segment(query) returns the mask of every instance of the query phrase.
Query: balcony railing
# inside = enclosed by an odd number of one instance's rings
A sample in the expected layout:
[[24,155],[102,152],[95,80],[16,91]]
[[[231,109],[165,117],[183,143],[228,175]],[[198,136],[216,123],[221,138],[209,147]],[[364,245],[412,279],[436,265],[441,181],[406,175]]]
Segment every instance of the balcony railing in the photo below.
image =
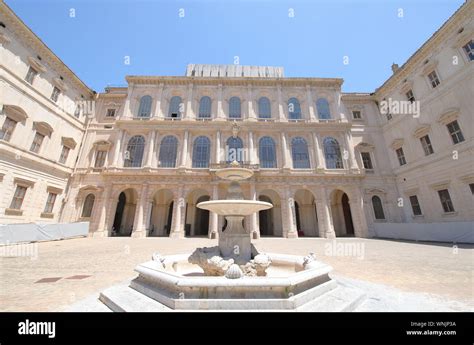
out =
[[[209,167],[210,170],[214,170],[228,168],[234,167],[231,163],[233,162],[220,161],[222,162],[216,163],[211,163]],[[243,162],[239,162],[239,167],[242,168],[253,170],[257,170],[260,168],[259,164],[252,164],[249,162],[245,161]]]

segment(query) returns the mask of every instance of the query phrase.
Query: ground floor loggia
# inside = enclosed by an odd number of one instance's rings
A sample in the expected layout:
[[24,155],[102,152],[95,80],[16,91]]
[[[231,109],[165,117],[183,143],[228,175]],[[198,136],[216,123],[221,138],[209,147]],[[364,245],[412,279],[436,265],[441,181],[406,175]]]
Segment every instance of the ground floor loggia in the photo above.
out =
[[[203,236],[217,239],[220,230],[225,229],[225,218],[211,212],[197,208],[197,204],[203,201],[225,199],[228,186],[226,182],[217,181],[176,183],[174,182],[133,181],[129,178],[122,182],[118,179],[108,181],[100,185],[82,185],[77,188],[74,206],[65,210],[63,221],[89,220],[91,234],[96,237],[106,236],[167,237],[178,238]],[[244,225],[254,239],[266,236],[291,238],[302,237],[320,237],[327,238],[351,236],[360,237],[367,237],[367,213],[365,208],[370,207],[360,186],[355,183],[325,183],[297,184],[297,183],[249,181],[241,184],[245,199],[266,201],[272,204],[273,208],[245,218]]]

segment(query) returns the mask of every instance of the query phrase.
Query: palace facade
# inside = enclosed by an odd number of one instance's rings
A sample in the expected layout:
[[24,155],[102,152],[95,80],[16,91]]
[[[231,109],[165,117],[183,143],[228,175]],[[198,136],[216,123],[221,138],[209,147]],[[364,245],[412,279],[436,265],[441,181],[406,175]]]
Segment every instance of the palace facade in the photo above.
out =
[[336,78],[287,78],[280,67],[225,65],[188,65],[185,76],[126,76],[127,87],[109,87],[97,94],[87,87],[4,3],[0,3],[0,100],[2,107],[0,122],[0,223],[89,221],[91,236],[162,236],[181,237],[204,236],[215,238],[224,225],[222,217],[195,207],[200,201],[226,198],[227,183],[217,178],[213,172],[235,160],[254,171],[254,176],[242,184],[245,198],[272,202],[274,208],[245,218],[245,226],[253,236],[308,237],[372,236],[374,224],[393,223],[465,222],[474,220],[474,128],[473,124],[474,94],[474,46],[473,1],[467,1],[403,66],[392,65],[393,75],[373,93],[345,93],[341,89],[344,80]]

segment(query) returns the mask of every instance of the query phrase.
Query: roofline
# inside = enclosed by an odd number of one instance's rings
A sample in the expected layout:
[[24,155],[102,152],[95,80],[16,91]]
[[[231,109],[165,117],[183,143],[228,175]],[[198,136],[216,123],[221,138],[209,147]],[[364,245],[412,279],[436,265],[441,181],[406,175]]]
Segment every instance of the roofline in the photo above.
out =
[[64,67],[67,73],[69,73],[73,80],[83,88],[89,92],[89,96],[93,98],[95,91],[86,85],[66,64],[45,44],[23,21],[5,2],[4,0],[0,0],[0,10],[8,16],[13,20],[19,23],[23,29],[25,29],[31,37],[39,43],[45,50],[45,51],[53,61],[59,64]]
[[422,58],[426,54],[429,47],[431,45],[443,34],[448,33],[451,26],[455,24],[463,18],[460,14],[468,15],[474,8],[474,1],[470,0],[466,0],[442,25],[439,29],[412,54],[402,66],[398,68],[396,72],[391,75],[380,87],[376,89],[374,93],[376,96],[380,96],[384,91],[394,86],[401,78],[405,77],[411,67],[415,66],[418,61],[417,60]]
[[243,84],[249,84],[257,82],[262,83],[280,83],[284,84],[291,83],[300,83],[303,85],[329,85],[341,87],[344,81],[342,78],[305,78],[297,77],[293,78],[285,77],[281,78],[267,77],[262,78],[260,77],[203,77],[181,76],[147,76],[127,75],[125,79],[128,83],[143,84],[158,84],[162,82],[177,83],[181,83],[186,84],[191,82],[198,83],[224,84],[228,83]]

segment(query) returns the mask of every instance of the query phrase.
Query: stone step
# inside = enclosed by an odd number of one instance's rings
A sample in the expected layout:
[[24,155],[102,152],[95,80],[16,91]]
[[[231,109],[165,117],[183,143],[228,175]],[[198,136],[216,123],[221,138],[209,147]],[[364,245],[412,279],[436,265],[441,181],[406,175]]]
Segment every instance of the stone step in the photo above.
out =
[[355,311],[366,299],[365,293],[359,289],[341,285],[340,284],[337,288],[312,301],[305,304],[298,308],[297,311],[306,312],[348,312]]
[[171,309],[164,305],[131,288],[129,286],[119,285],[108,288],[100,293],[99,300],[114,312],[154,312],[171,311]]
[[[340,311],[347,312],[355,310],[362,302],[365,298],[365,294],[361,290],[344,286],[339,286],[332,290],[294,310],[275,310],[265,309],[253,310],[249,309],[243,310],[235,309],[226,311],[237,312],[241,311],[278,312],[298,311],[307,312],[336,312]],[[103,291],[100,295],[99,300],[107,306],[111,310],[117,312],[156,312],[175,311],[128,286],[121,285],[109,288]],[[218,312],[227,310],[192,310],[204,312],[214,311]],[[179,310],[183,312],[188,310]]]

